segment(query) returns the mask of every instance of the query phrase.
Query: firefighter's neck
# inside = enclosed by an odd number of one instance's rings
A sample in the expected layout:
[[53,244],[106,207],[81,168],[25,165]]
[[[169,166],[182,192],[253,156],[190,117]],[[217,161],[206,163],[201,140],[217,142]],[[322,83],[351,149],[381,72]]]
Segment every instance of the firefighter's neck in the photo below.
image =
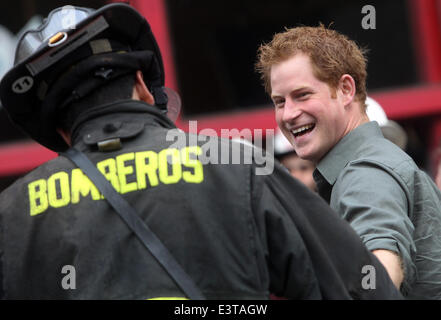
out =
[[[135,77],[135,84],[133,88],[132,97],[133,100],[138,100],[143,101],[153,106],[155,102],[153,96],[150,92],[143,80],[142,72],[138,70]],[[71,136],[71,132],[57,127],[57,131],[63,139],[68,145],[70,148],[72,145]]]

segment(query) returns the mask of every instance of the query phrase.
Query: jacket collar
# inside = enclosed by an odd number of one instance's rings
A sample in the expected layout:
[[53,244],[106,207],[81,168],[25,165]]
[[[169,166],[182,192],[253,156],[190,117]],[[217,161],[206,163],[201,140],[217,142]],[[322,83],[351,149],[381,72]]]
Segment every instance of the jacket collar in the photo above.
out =
[[156,107],[137,100],[123,100],[112,103],[102,105],[94,108],[81,114],[73,125],[72,134],[73,145],[82,140],[87,143],[88,138],[92,144],[95,140],[101,140],[107,138],[128,138],[136,135],[141,132],[146,124],[158,126],[171,129],[176,128],[175,124],[164,114]]

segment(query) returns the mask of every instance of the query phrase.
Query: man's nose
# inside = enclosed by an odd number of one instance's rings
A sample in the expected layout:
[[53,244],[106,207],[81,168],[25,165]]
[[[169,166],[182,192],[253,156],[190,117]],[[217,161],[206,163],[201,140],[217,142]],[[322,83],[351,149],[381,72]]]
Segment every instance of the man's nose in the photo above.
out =
[[283,120],[287,122],[294,120],[299,117],[302,113],[302,112],[297,104],[294,103],[291,99],[287,99],[285,102],[285,104],[283,114]]

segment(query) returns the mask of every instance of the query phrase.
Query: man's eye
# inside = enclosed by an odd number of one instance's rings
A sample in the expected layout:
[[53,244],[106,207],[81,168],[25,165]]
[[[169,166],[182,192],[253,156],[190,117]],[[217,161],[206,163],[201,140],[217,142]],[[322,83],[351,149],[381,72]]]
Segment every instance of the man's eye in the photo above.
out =
[[279,107],[277,108],[283,107],[284,103],[284,100],[274,100],[273,102],[275,107]]
[[299,98],[304,98],[311,94],[311,92],[303,92],[299,94],[298,97]]

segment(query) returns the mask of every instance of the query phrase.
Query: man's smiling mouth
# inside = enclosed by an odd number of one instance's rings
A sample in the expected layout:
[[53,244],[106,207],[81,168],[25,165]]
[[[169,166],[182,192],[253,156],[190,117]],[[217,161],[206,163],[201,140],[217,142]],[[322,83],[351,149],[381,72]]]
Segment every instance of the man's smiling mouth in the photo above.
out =
[[294,136],[294,137],[298,137],[303,135],[311,131],[315,128],[315,124],[308,124],[291,131]]

